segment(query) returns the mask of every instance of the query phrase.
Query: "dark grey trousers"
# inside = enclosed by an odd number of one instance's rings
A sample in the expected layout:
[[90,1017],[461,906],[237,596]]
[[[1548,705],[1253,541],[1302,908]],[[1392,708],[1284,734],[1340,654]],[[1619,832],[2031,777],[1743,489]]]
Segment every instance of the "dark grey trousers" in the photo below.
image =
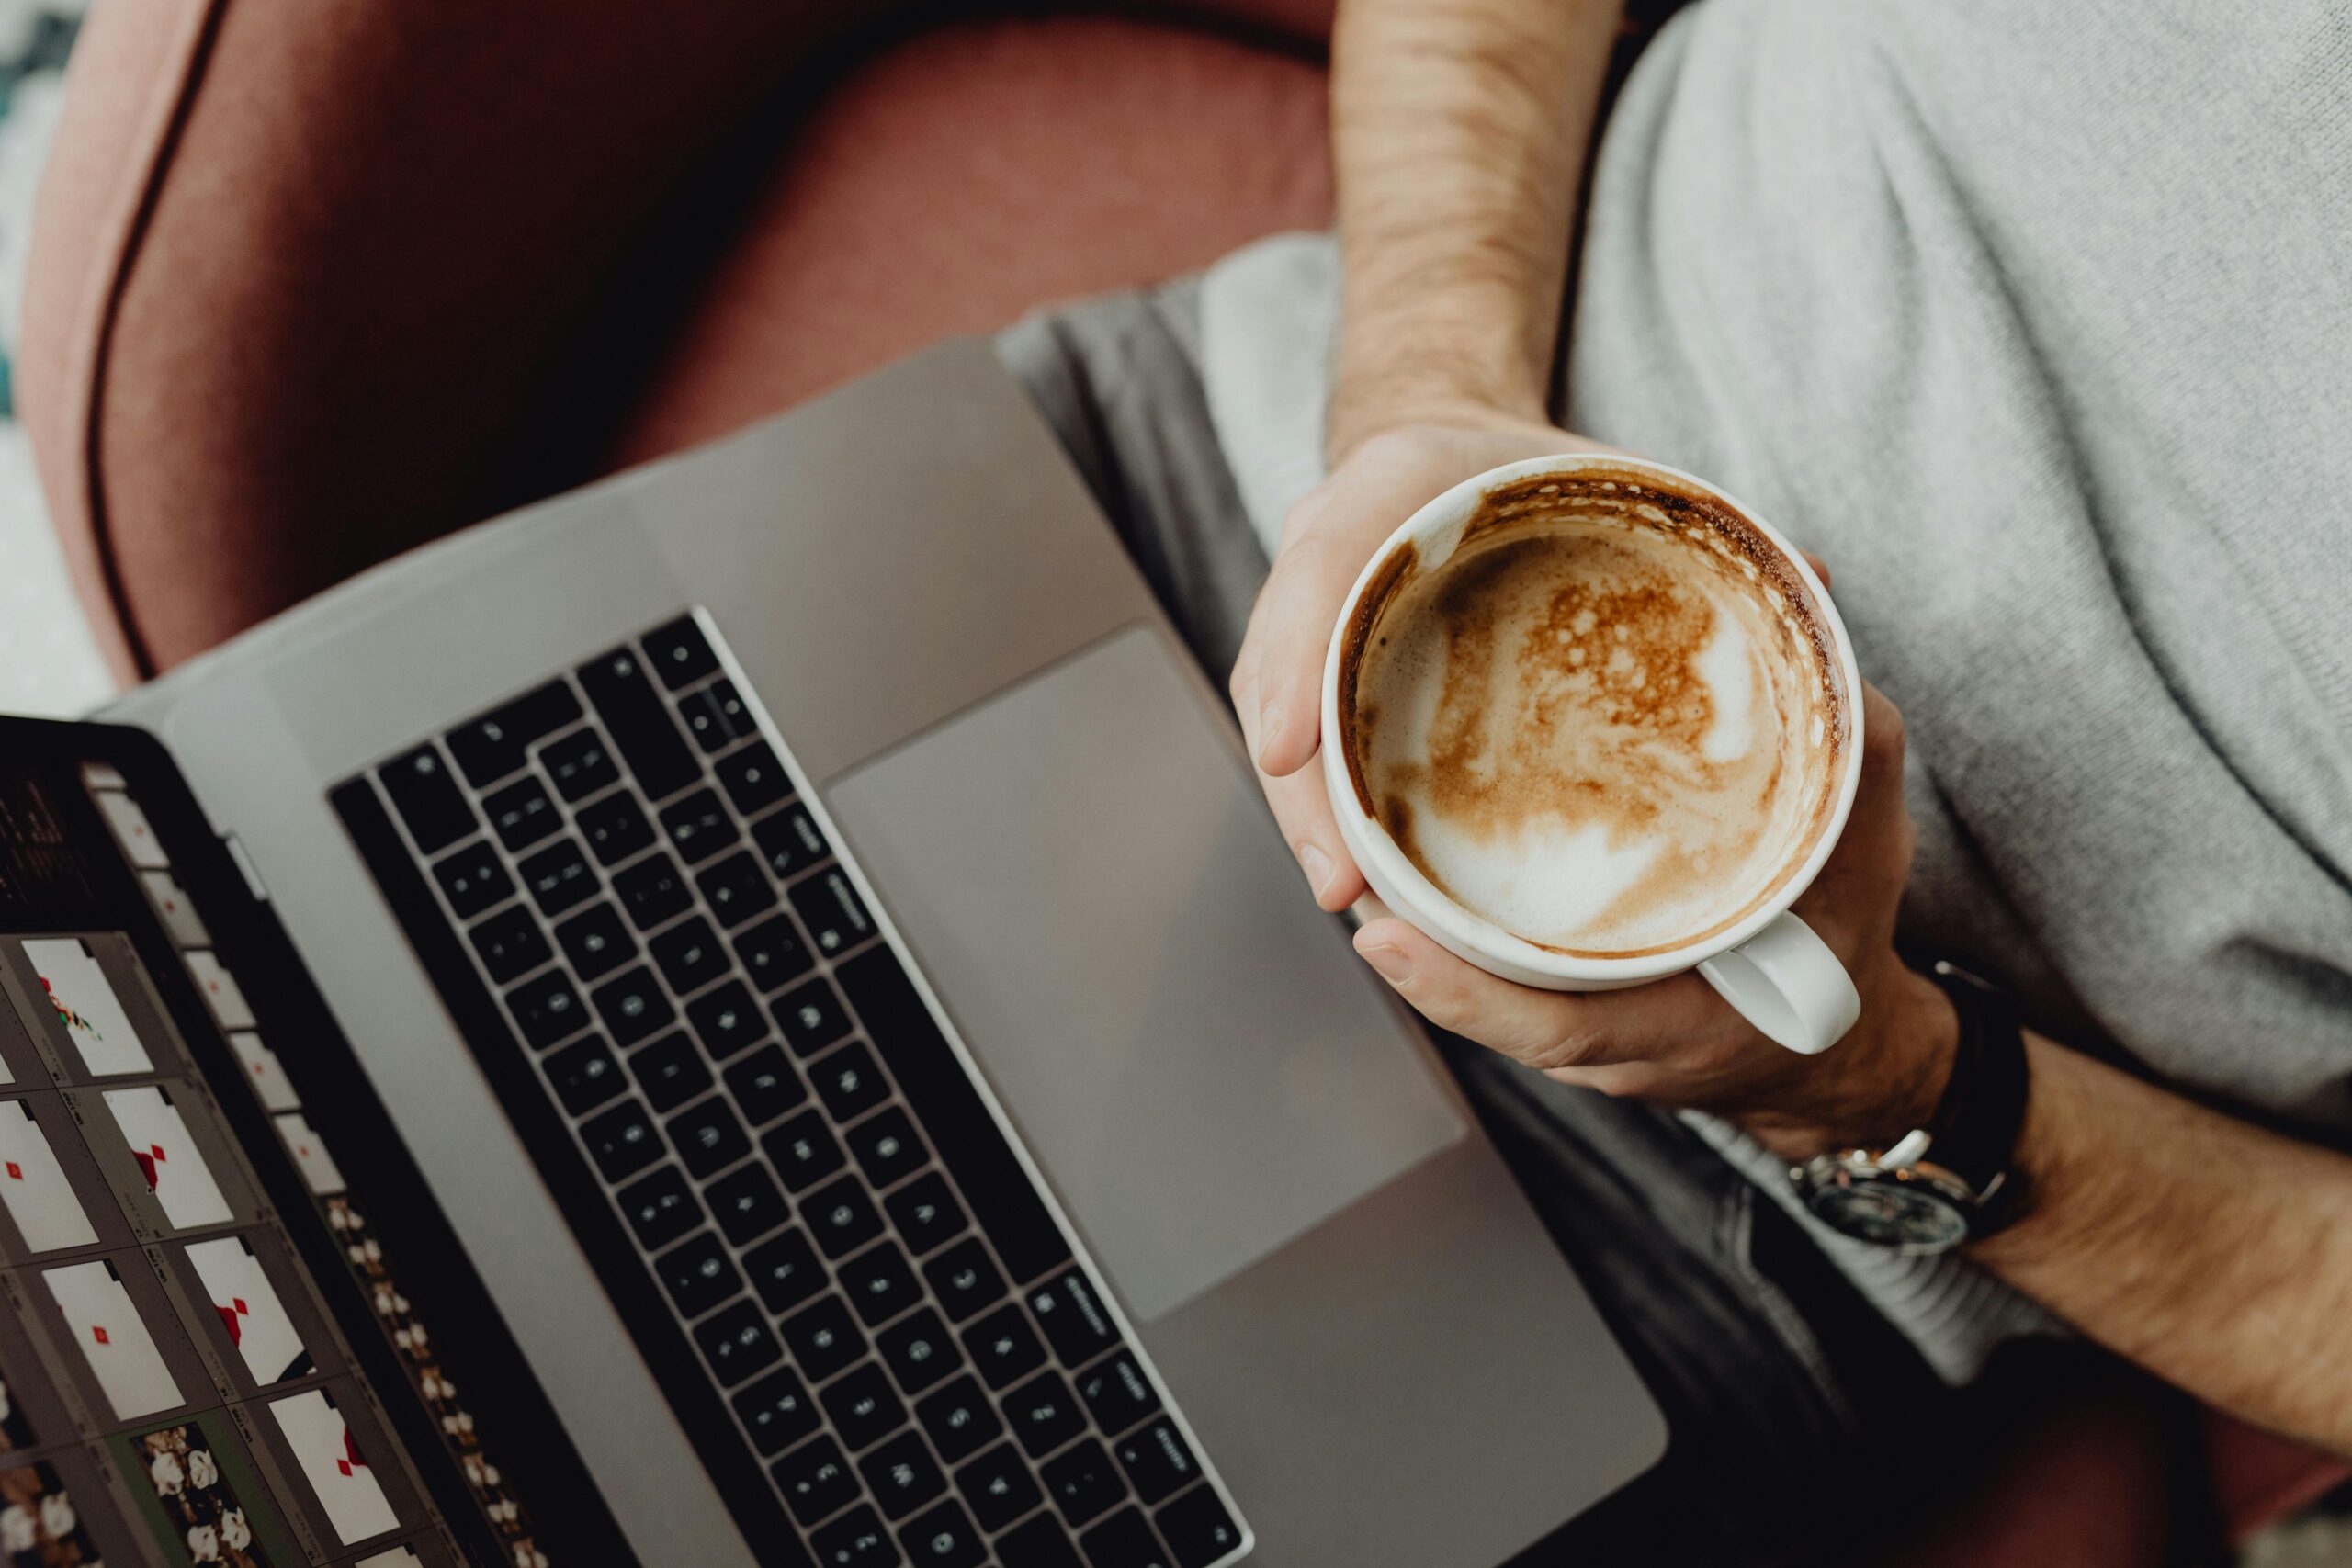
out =
[[[1763,1564],[1796,1560],[1886,1562],[1891,1545],[2050,1397],[2081,1376],[2088,1353],[2047,1343],[2009,1347],[1969,1390],[1949,1390],[1782,1213],[1670,1115],[1564,1087],[1463,1041],[1442,1042],[1467,1094],[1665,1409],[1672,1433],[1668,1457],[1648,1476],[1524,1555],[1521,1563]],[[1197,365],[1197,290],[1183,283],[1078,304],[1026,321],[1000,336],[999,352],[1054,424],[1122,540],[1214,682],[1224,685],[1267,564],[1212,430]]]

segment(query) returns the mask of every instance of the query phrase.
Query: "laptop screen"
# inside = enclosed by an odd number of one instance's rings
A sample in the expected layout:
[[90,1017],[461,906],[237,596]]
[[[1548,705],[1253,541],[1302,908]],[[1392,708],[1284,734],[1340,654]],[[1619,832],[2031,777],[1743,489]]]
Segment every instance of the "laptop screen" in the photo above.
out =
[[[223,878],[235,873],[150,742],[101,728],[0,724],[0,1557],[16,1563],[364,1564],[368,1568],[591,1560],[548,1538],[513,1476],[560,1466],[561,1438],[509,1356],[485,1364],[496,1326],[420,1211],[422,1190],[322,1009],[305,1010],[299,976],[283,972],[262,905]],[[586,1486],[566,1489],[567,1535],[605,1540],[596,1562],[627,1560]],[[526,1452],[513,1471],[501,1441]]]

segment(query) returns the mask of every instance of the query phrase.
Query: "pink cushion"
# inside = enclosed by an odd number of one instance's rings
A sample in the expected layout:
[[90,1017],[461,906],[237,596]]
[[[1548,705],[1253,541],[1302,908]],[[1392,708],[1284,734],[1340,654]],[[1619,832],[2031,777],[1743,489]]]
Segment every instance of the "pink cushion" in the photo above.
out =
[[621,466],[721,434],[951,333],[987,331],[1049,301],[1176,276],[1272,231],[1328,224],[1331,202],[1322,71],[1314,64],[1212,36],[1101,17],[977,22],[928,33],[855,71],[826,101],[759,197],[753,215],[702,296],[611,457]]
[[2204,1438],[2216,1501],[2233,1539],[2241,1541],[2256,1531],[2292,1513],[2352,1479],[2352,1466],[2299,1442],[2210,1410],[2204,1417]]

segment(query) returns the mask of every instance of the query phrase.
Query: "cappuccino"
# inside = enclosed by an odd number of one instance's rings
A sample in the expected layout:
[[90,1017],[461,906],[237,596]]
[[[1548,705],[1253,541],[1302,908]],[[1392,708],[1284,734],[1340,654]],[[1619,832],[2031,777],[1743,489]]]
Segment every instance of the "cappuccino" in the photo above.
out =
[[1710,496],[1674,490],[1651,471],[1587,465],[1573,474],[1535,475],[1489,490],[1446,558],[1427,570],[1411,543],[1401,544],[1363,592],[1341,637],[1338,739],[1360,804],[1430,882],[1469,912],[1532,943],[1572,957],[1619,958],[1668,953],[1723,931],[1773,897],[1812,852],[1838,811],[1852,704],[1819,604],[1785,556],[1746,518]]

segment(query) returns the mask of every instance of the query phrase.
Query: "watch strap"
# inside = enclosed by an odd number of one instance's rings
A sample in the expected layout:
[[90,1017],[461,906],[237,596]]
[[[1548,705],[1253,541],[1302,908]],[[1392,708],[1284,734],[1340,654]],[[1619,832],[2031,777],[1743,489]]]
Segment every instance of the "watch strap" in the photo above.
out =
[[1952,1003],[1959,1021],[1959,1039],[1951,1075],[1928,1126],[1930,1141],[1926,1158],[1961,1179],[1984,1204],[2003,1197],[2025,1112],[2030,1079],[2021,1023],[2015,1005],[2005,994],[1947,962],[1937,962],[1928,975]]

